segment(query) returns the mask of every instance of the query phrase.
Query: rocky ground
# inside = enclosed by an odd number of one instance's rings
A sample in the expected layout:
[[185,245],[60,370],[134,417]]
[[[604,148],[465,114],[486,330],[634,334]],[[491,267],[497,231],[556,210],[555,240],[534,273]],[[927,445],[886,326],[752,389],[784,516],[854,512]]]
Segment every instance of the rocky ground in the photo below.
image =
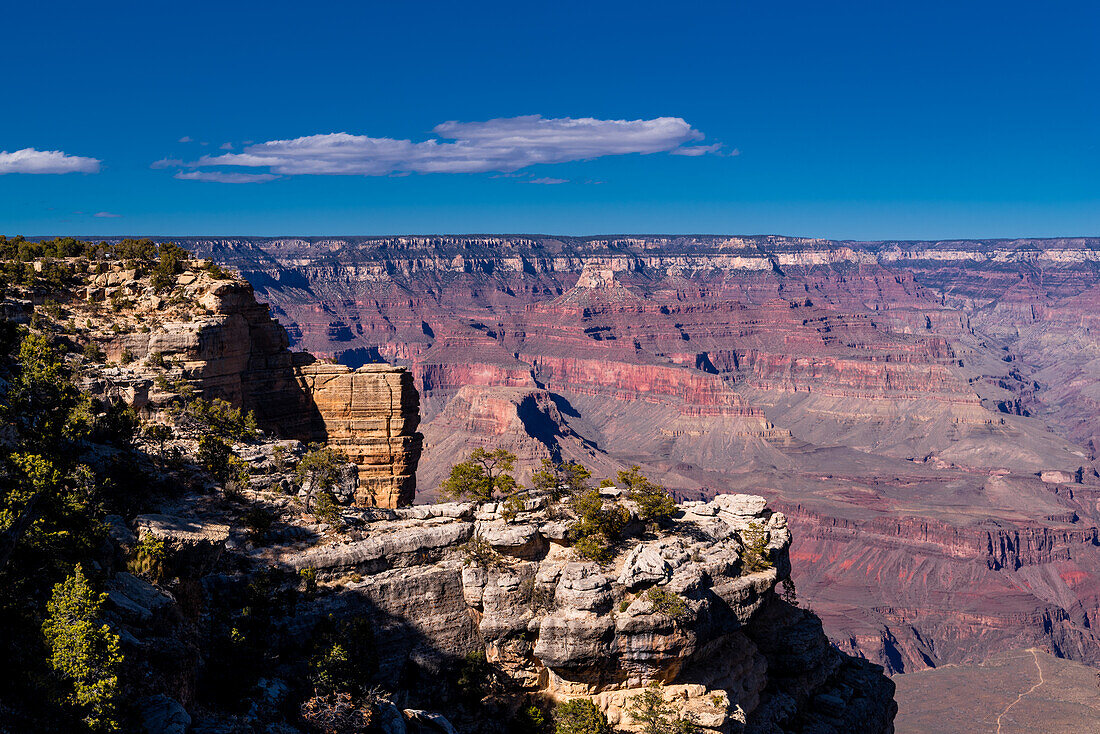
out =
[[895,676],[899,708],[896,729],[899,734],[1002,734],[1030,732],[1070,734],[1097,730],[1096,721],[1100,720],[1100,681],[1094,668],[1052,656],[1035,648],[1000,652],[979,664],[954,666]]
[[[337,529],[291,521],[260,536],[238,525],[232,513],[181,507],[117,522],[116,537],[124,545],[149,534],[171,547],[171,562],[190,570],[209,594],[232,575],[268,568],[315,575],[318,583],[274,629],[273,647],[292,647],[325,620],[366,619],[375,631],[378,659],[377,685],[392,693],[383,707],[399,702],[408,721],[426,707],[442,711],[456,731],[491,731],[478,707],[454,699],[445,672],[470,653],[482,653],[500,681],[485,699],[503,722],[515,715],[515,707],[533,694],[552,701],[588,696],[621,731],[636,731],[626,711],[650,681],[660,681],[666,701],[703,731],[890,731],[892,685],[876,666],[845,656],[829,645],[815,616],[784,601],[775,587],[787,574],[790,537],[783,515],[766,510],[762,497],[723,494],[709,503],[689,502],[656,534],[635,520],[611,561],[601,565],[576,556],[565,536],[573,517],[568,505],[534,496],[515,519],[504,521],[498,505],[446,504],[394,510],[346,508]],[[182,579],[174,584],[176,595],[122,572],[109,585],[109,605],[132,645],[163,654],[166,639],[156,634],[158,621],[185,616],[176,598],[185,589]],[[203,709],[192,712],[201,732],[212,726],[256,726],[264,721],[262,696],[294,686],[284,678],[293,667],[271,669],[248,715],[228,719]],[[758,524],[767,535],[768,568],[754,573],[744,566],[741,534]],[[248,494],[246,502],[286,508],[290,501],[262,493]],[[189,643],[179,626],[168,650]],[[401,716],[394,716],[386,732],[402,732]],[[481,542],[490,550],[475,557],[471,545]],[[173,678],[162,669],[152,677]]]

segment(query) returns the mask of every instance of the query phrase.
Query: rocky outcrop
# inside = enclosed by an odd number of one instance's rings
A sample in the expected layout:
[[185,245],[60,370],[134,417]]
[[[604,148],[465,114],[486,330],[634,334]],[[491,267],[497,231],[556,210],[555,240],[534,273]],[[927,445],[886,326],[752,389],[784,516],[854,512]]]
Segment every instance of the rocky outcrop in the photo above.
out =
[[[294,366],[294,377],[304,394],[308,395],[320,420],[314,420],[307,430],[309,438],[321,441],[339,450],[359,467],[359,484],[355,496],[356,504],[394,508],[411,504],[415,495],[417,463],[421,452],[422,436],[416,430],[420,420],[418,397],[411,375],[403,368],[386,365],[368,365],[352,370],[342,365],[314,363]],[[299,429],[296,433],[300,437],[306,432]]]
[[[709,503],[688,502],[657,535],[627,537],[606,566],[582,559],[566,546],[547,518],[552,513],[545,500],[531,502],[513,523],[502,519],[495,504],[422,506],[371,523],[367,539],[324,545],[302,552],[291,549],[265,551],[265,561],[295,569],[311,568],[323,579],[340,579],[346,590],[316,603],[302,620],[335,614],[365,615],[383,629],[393,630],[379,668],[385,676],[409,675],[405,660],[416,660],[430,668],[477,650],[520,691],[538,692],[555,700],[589,697],[621,732],[639,731],[630,714],[633,700],[655,682],[677,713],[711,732],[890,732],[896,707],[891,700],[893,687],[876,666],[843,655],[830,646],[817,618],[778,597],[776,583],[788,577],[790,535],[784,515],[767,510],[763,498],[749,495],[721,495]],[[766,568],[753,571],[744,558],[745,533],[764,533]],[[473,560],[467,544],[473,537],[495,549],[497,560]]]
[[135,273],[114,262],[102,273],[89,276],[87,294],[119,304],[119,313],[112,316],[113,330],[105,327],[96,334],[108,357],[131,364],[114,372],[101,371],[94,390],[123,399],[139,408],[148,405],[154,394],[153,373],[138,366],[151,360],[166,367],[168,374],[189,381],[207,398],[220,398],[255,412],[261,426],[274,434],[307,442],[323,442],[337,448],[359,467],[359,486],[353,495],[356,504],[392,507],[411,504],[415,493],[415,473],[421,450],[419,423],[419,396],[410,374],[401,367],[368,364],[356,370],[289,351],[287,332],[271,317],[268,306],[256,301],[251,285],[236,278],[217,279],[201,269],[189,268],[178,276],[175,288],[161,295]]

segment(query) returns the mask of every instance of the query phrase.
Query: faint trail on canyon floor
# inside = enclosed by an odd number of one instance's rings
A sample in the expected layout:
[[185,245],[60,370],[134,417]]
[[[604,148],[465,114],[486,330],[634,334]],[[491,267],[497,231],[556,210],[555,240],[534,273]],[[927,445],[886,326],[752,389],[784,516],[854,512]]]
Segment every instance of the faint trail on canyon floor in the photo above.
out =
[[1010,710],[1026,696],[1031,694],[1044,683],[1044,678],[1037,654],[1037,652],[1034,648],[1028,651],[1032,653],[1039,676],[1039,681],[1029,689],[1022,693],[999,714],[996,721],[997,728],[996,730],[997,734],[1001,734],[1002,728],[1001,720]]

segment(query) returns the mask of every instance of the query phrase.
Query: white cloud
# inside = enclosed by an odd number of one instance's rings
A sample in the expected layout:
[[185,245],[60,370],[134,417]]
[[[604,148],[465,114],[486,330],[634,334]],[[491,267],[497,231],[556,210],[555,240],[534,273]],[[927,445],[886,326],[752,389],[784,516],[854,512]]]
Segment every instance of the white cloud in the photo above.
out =
[[449,173],[512,172],[529,166],[591,159],[605,156],[667,152],[698,156],[716,150],[715,146],[686,146],[705,137],[681,118],[665,117],[646,120],[602,120],[591,118],[568,118],[548,119],[535,115],[467,123],[451,121],[436,126],[433,131],[438,138],[419,142],[344,133],[331,133],[247,145],[242,152],[203,157],[188,168],[226,167],[266,168],[274,175],[355,175],[376,176],[413,173]]
[[280,177],[276,175],[264,173],[260,174],[214,171],[180,171],[175,174],[174,178],[185,180],[190,180],[225,183],[260,183],[270,181]]
[[184,166],[184,160],[164,158],[154,162],[150,166],[150,168],[155,169],[175,168]]
[[684,156],[699,156],[711,153],[718,153],[722,147],[721,143],[703,146],[697,146],[683,147],[670,151],[670,154]]
[[187,135],[185,135],[178,140],[179,143],[188,143],[193,142],[193,138]]
[[535,184],[551,185],[568,183],[568,179],[544,177],[540,178],[536,178],[529,181],[528,183]]
[[93,215],[94,217],[99,218],[118,218],[122,216],[114,213],[107,212],[98,212]]
[[232,143],[228,142],[227,142],[218,147],[223,150],[233,150],[234,147]]
[[40,151],[33,148],[25,148],[14,152],[0,151],[0,175],[11,173],[40,174],[62,174],[75,172],[92,173],[99,173],[101,161],[93,158],[69,155],[61,151]]

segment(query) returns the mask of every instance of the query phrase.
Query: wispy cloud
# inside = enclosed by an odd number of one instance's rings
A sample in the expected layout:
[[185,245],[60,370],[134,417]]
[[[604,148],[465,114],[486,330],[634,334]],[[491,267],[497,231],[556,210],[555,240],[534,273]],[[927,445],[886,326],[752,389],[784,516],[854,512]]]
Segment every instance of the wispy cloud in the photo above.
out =
[[183,160],[164,158],[156,161],[151,164],[149,168],[156,169],[177,168],[185,165]]
[[528,183],[534,184],[551,185],[569,183],[568,179],[544,177],[531,179]]
[[179,143],[188,143],[193,142],[193,138],[188,135],[185,135],[178,140]]
[[224,183],[260,183],[278,179],[279,175],[269,174],[256,174],[233,172],[211,171],[180,171],[175,174],[174,178],[185,180],[191,180]]
[[77,172],[88,173],[99,173],[101,161],[94,158],[70,155],[60,151],[40,151],[33,148],[25,148],[14,152],[0,151],[0,175],[12,173],[37,174],[61,174]]
[[603,120],[591,118],[548,118],[534,115],[475,122],[444,122],[433,129],[436,138],[415,142],[406,139],[380,138],[344,133],[330,133],[247,145],[242,152],[203,157],[185,167],[196,169],[218,167],[266,168],[273,175],[353,175],[376,176],[413,173],[450,173],[511,172],[533,165],[559,163],[617,155],[668,152],[687,155],[701,155],[717,149],[713,146],[689,146],[705,136],[681,118],[665,117],[643,120]]
[[670,151],[670,154],[682,156],[699,156],[719,152],[721,148],[721,144],[711,144],[713,145],[683,147]]
[[233,150],[234,148],[233,144],[229,142],[227,142],[218,147],[222,150]]
[[92,215],[97,218],[118,218],[122,216],[115,213],[105,212],[99,212]]

